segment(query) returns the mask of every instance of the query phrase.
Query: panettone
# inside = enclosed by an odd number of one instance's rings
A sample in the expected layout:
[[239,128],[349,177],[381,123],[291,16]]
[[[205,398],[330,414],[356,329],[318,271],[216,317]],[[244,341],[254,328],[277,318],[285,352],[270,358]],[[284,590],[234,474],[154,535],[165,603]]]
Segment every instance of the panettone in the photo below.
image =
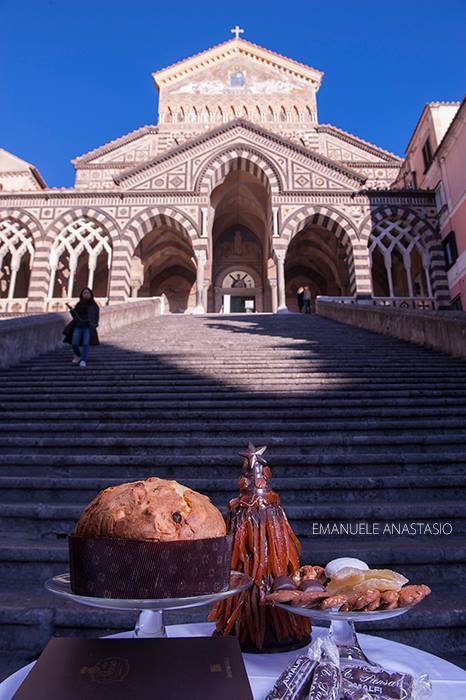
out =
[[222,537],[226,535],[226,526],[222,514],[211,502],[209,498],[174,481],[165,480],[155,477],[151,477],[146,480],[127,483],[105,489],[89,504],[79,519],[75,531],[76,536],[90,538],[113,538],[158,541],[164,542]]
[[69,539],[71,590],[82,596],[134,599],[182,598],[215,593],[227,590],[229,586],[231,555],[231,536],[226,536],[226,526],[222,514],[211,502],[209,498],[173,481],[151,477],[146,480],[127,483],[105,489],[86,507]]

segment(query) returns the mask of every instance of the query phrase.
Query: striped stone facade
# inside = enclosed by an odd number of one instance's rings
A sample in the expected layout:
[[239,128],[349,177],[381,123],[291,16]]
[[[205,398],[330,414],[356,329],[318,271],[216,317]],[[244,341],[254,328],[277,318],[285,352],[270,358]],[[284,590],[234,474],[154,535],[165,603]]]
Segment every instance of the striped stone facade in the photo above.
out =
[[[258,123],[252,118],[237,118],[238,110],[221,110],[221,123],[189,124],[159,121],[158,126],[145,127],[74,160],[77,175],[75,188],[32,191],[0,191],[0,245],[3,222],[15,221],[29,233],[34,247],[27,299],[16,299],[14,292],[8,296],[5,282],[0,300],[0,310],[42,311],[64,305],[66,295],[50,283],[50,262],[54,240],[76,221],[90,221],[108,238],[112,253],[105,293],[100,294],[103,303],[121,303],[134,296],[134,260],[150,239],[153,260],[169,256],[175,270],[177,241],[185,251],[182,265],[190,269],[193,293],[185,310],[189,312],[215,311],[213,286],[220,275],[213,268],[216,245],[221,236],[219,210],[231,226],[238,222],[260,240],[261,259],[257,264],[257,277],[262,279],[261,304],[264,311],[284,310],[292,288],[288,249],[305,230],[324,256],[335,255],[335,270],[346,267],[345,282],[335,294],[366,299],[374,293],[369,247],[375,231],[387,221],[402,223],[406,246],[410,234],[429,265],[427,287],[436,308],[449,304],[448,286],[437,225],[437,214],[434,197],[430,192],[391,189],[401,162],[396,156],[329,125],[319,126],[314,107],[310,124],[299,122],[299,133],[286,122],[287,106],[280,108],[282,122]],[[262,68],[269,61],[274,80],[286,67],[287,60],[241,39],[233,39],[226,47],[229,59],[237,52],[239,65],[253,66],[244,75],[253,76],[255,52]],[[168,85],[180,104],[182,90],[174,88],[185,74],[195,75],[197,56],[179,64],[158,74],[158,89]],[[321,75],[290,60],[294,80],[308,84],[315,98]],[[216,48],[209,60],[219,65],[216,85],[221,77],[222,52]],[[252,270],[250,261],[237,259],[237,269]],[[142,271],[147,276],[148,259],[138,259]],[[235,269],[234,259],[225,262],[225,270]],[[207,51],[199,57],[205,72]],[[167,241],[164,249],[157,246],[163,235]],[[66,276],[66,261],[61,263],[61,273]],[[73,274],[81,275],[76,259]],[[232,87],[224,105],[232,101]],[[149,294],[147,286],[136,293]],[[261,232],[253,230],[257,221]]]

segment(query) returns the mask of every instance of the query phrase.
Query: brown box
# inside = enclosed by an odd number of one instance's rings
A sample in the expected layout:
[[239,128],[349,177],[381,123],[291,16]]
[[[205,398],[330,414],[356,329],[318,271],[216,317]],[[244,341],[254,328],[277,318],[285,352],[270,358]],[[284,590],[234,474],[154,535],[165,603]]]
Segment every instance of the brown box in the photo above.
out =
[[238,641],[234,638],[200,637],[196,638],[146,639],[98,639],[52,638],[36,663],[14,696],[15,700],[157,700],[178,700],[185,698],[192,700],[253,700]]
[[86,596],[124,599],[171,598],[188,597],[225,591],[229,588],[232,536],[217,538],[164,542],[102,538],[92,539],[73,536],[69,537],[70,570],[71,588],[74,593]]

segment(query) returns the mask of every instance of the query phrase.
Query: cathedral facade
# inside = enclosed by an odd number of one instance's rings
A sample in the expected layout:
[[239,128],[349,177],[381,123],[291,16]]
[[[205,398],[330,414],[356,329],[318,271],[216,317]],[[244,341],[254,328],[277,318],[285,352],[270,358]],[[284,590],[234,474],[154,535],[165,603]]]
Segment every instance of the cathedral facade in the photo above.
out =
[[74,160],[76,179],[74,188],[49,190],[34,167],[5,152],[0,155],[0,312],[61,310],[86,286],[91,286],[101,304],[124,302],[142,297],[165,296],[167,311],[180,313],[296,311],[296,289],[308,284],[313,300],[319,295],[369,303],[420,308],[441,308],[449,304],[449,292],[438,228],[434,195],[426,191],[393,188],[402,162],[398,157],[332,125],[319,123],[317,97],[323,74],[319,71],[244,40],[237,33],[233,39],[153,74],[159,97],[158,125],[142,127]]

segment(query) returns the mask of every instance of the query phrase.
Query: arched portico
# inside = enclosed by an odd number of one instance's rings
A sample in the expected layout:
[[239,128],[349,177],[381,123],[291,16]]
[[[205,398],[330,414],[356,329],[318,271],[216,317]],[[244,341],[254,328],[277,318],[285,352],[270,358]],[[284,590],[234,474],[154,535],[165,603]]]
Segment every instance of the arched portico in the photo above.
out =
[[449,305],[449,290],[444,258],[438,234],[431,226],[414,211],[408,208],[386,206],[374,210],[364,220],[361,227],[361,240],[369,250],[372,288],[374,296],[386,299],[407,298],[415,305],[417,297],[423,299],[423,303],[440,307]]
[[[303,207],[285,222],[281,238],[287,243],[286,256],[284,260],[284,277],[286,304],[290,310],[297,310],[296,295],[300,286],[310,286],[312,300],[318,295],[342,296],[355,294],[361,290],[361,283],[358,290],[358,272],[354,247],[358,243],[355,230],[346,218],[327,208]],[[358,258],[359,265],[363,262]],[[359,282],[363,276],[359,275]]]
[[17,218],[10,216],[0,219],[0,311],[26,311],[27,298],[29,294],[30,275],[35,253],[34,239],[31,232],[26,223]]
[[189,240],[191,247],[199,238],[199,232],[193,220],[180,210],[173,207],[148,207],[140,212],[129,221],[122,232],[121,239],[115,249],[110,290],[110,303],[124,302],[132,296],[134,287],[131,280],[132,261],[136,248],[146,235],[157,229],[169,229],[173,232],[179,234],[183,240]]
[[[217,183],[210,196],[210,204],[213,216],[210,245],[211,253],[210,268],[208,274],[210,284],[208,298],[208,310],[216,312],[222,311],[272,311],[271,288],[267,277],[268,261],[272,254],[272,229],[271,184],[266,173],[253,162],[238,158],[225,161],[222,171],[223,176],[220,182],[216,179],[209,181]],[[230,284],[228,275],[235,271],[239,278],[237,285]],[[247,276],[248,284],[243,287],[241,283]],[[212,172],[218,174],[218,169]]]
[[137,243],[132,253],[132,262],[130,278],[130,285],[133,297],[164,296],[167,300],[169,313],[192,312],[196,306],[197,261],[194,250],[192,238],[183,224],[165,212],[140,221],[141,226],[129,228],[129,236],[132,232]]

